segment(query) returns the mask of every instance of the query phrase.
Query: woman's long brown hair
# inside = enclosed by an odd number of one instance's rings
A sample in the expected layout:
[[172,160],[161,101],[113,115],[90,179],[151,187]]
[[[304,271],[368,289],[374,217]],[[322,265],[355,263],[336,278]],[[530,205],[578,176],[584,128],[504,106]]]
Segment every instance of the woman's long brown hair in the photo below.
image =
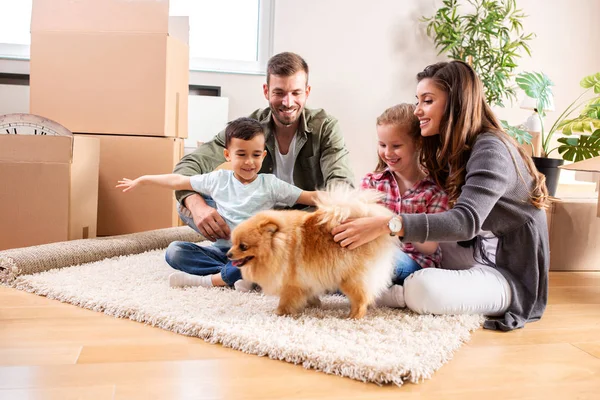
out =
[[477,137],[484,133],[491,133],[497,136],[506,144],[512,143],[518,151],[534,181],[530,194],[530,203],[541,210],[547,208],[548,194],[544,176],[537,171],[532,160],[517,143],[513,138],[506,134],[485,100],[482,83],[472,68],[462,61],[439,62],[427,67],[416,76],[418,81],[429,78],[441,90],[447,94],[446,108],[440,126],[440,134],[423,138],[421,157],[421,162],[439,186],[447,191],[450,205],[455,205],[465,181],[466,165]]

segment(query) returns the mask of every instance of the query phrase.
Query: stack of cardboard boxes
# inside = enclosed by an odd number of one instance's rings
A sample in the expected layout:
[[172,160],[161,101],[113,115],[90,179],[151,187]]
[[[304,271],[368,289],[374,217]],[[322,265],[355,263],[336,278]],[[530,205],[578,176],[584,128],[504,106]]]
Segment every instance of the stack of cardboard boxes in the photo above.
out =
[[100,145],[100,152],[97,235],[102,236],[130,233],[174,226],[178,224],[175,199],[172,191],[158,188],[144,188],[125,194],[115,188],[116,180],[126,177],[132,178],[145,174],[170,173],[183,154],[183,139],[187,137],[189,62],[189,49],[184,40],[169,35],[169,0],[34,0],[32,9],[30,83],[30,112],[56,121],[75,133],[75,137],[98,138]]
[[[563,271],[600,270],[600,192],[597,196],[597,199],[592,197],[566,193],[559,193],[561,198],[553,203],[548,213],[551,259],[550,269]],[[560,167],[567,170],[584,171],[598,174],[596,179],[600,179],[600,157],[589,159]],[[600,180],[595,187],[600,188]]]
[[37,245],[68,240],[91,238],[96,236],[98,186],[99,140],[92,138],[75,138],[71,135],[60,136],[23,134],[0,134],[0,250]]
[[[562,185],[558,190],[554,200],[547,211],[550,249],[550,269],[557,271],[571,271],[600,270],[600,196],[597,200],[587,189],[582,192],[574,189],[573,185]],[[600,173],[600,157],[567,165],[560,168],[571,170]],[[542,146],[540,132],[529,132],[532,136],[531,144],[522,146],[528,155],[540,157]]]

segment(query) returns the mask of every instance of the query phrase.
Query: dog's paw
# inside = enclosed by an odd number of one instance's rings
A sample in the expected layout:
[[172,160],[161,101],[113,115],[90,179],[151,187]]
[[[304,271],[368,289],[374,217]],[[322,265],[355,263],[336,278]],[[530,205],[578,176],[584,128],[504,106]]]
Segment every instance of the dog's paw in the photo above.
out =
[[291,316],[297,314],[297,311],[288,306],[280,306],[276,309],[275,313],[276,315],[281,316]]
[[301,313],[301,312],[304,308],[305,307],[300,307],[289,304],[280,304],[277,308],[275,312],[276,315],[281,316],[295,316]]
[[368,309],[367,304],[365,304],[358,307],[352,307],[350,312],[348,316],[349,319],[356,319],[354,320],[362,319],[366,314]]
[[321,301],[319,297],[317,296],[316,296],[309,299],[308,300],[308,305],[311,307],[320,307],[321,305]]

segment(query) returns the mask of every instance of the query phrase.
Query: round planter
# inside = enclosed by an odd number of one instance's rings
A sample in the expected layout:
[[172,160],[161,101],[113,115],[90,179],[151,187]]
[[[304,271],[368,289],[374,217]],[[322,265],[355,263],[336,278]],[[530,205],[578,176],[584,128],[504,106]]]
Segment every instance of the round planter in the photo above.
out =
[[560,159],[537,157],[532,157],[535,165],[539,172],[545,175],[548,192],[550,196],[555,196],[559,178],[560,174],[560,170],[558,167],[564,164],[564,160]]

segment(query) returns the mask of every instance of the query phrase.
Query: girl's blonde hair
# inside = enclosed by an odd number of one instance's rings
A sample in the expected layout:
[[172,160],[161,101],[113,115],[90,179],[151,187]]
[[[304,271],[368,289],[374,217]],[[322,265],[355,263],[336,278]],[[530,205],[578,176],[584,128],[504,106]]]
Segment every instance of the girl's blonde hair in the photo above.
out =
[[[403,128],[410,137],[414,140],[415,147],[420,151],[422,139],[420,131],[419,119],[414,115],[415,105],[406,103],[401,104],[395,105],[385,110],[377,119],[377,126],[387,125],[391,125]],[[380,172],[386,169],[387,165],[381,158],[378,152],[378,163],[374,172]]]
[[[448,95],[444,116],[441,122],[439,135],[424,138],[422,146],[421,162],[436,182],[440,186],[448,193],[450,206],[454,205],[459,196],[466,177],[466,165],[471,153],[472,147],[479,135],[485,133],[493,133],[508,146],[508,142],[516,148],[534,182],[530,190],[530,203],[541,210],[547,208],[548,195],[544,176],[537,171],[532,160],[516,142],[502,128],[498,120],[486,102],[481,81],[472,68],[462,61],[450,61],[430,65],[417,75],[418,82],[428,78],[441,90]],[[513,162],[516,168],[516,161],[513,156]]]

